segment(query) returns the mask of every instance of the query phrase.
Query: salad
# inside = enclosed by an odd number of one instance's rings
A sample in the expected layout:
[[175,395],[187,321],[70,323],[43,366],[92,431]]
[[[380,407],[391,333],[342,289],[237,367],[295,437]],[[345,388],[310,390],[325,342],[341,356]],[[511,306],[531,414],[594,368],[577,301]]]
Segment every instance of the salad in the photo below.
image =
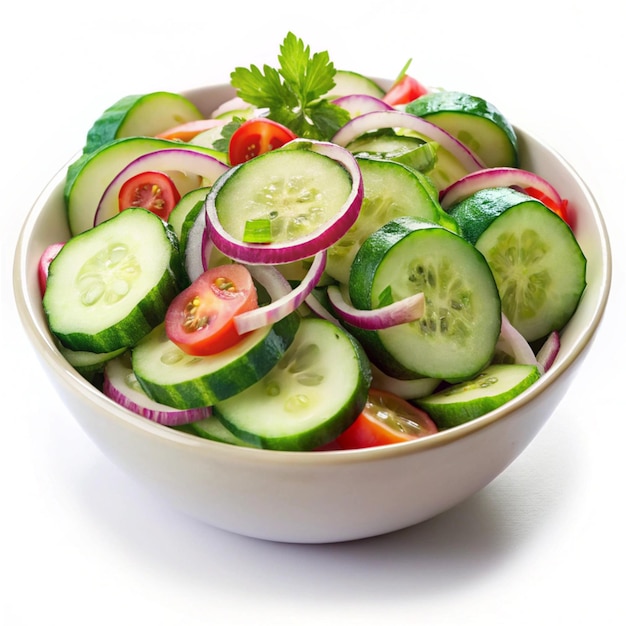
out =
[[297,451],[348,449],[391,444],[431,435],[481,416],[526,390],[549,369],[559,349],[559,335],[575,311],[586,285],[586,260],[572,228],[575,211],[547,180],[520,167],[515,129],[494,105],[472,94],[426,88],[403,68],[396,80],[384,86],[357,72],[336,69],[327,52],[315,53],[291,32],[279,48],[278,67],[236,67],[230,76],[232,91],[208,118],[186,95],[164,92],[128,96],[113,104],[89,129],[81,156],[68,168],[64,190],[70,237],[45,249],[38,264],[43,307],[50,330],[67,361],[111,399],[143,417],[199,436],[234,445]]

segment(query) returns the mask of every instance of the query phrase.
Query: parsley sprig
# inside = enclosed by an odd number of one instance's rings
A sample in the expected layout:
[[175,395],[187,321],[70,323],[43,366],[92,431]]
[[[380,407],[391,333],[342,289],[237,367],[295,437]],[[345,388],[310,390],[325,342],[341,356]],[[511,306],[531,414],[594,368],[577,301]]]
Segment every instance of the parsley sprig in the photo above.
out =
[[306,45],[290,31],[280,47],[279,62],[279,69],[273,68],[265,64],[262,69],[253,64],[249,68],[237,67],[231,74],[231,84],[237,91],[237,95],[247,102],[260,108],[267,108],[269,118],[286,126],[299,136],[310,139],[329,140],[341,126],[350,121],[348,112],[323,97],[334,87],[336,70],[326,51],[311,54],[310,47]]

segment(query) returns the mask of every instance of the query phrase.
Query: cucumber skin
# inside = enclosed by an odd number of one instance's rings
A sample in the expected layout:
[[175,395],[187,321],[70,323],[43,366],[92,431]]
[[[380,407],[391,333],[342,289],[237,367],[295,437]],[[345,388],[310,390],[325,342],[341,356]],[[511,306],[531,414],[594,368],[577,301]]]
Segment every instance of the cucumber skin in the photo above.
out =
[[[432,402],[431,398],[446,394],[444,390],[423,398],[412,400],[411,403],[427,412],[439,429],[444,430],[466,423],[502,406],[503,404],[535,383],[541,376],[539,369],[533,365],[503,365],[499,367],[528,368],[528,375],[515,386],[498,395],[483,397],[480,403],[463,401],[441,404]],[[491,368],[487,368],[483,371],[489,372]]]
[[[414,218],[406,217],[392,220],[370,236],[363,244],[353,263],[353,268],[363,266],[365,271],[360,272],[361,281],[355,280],[359,273],[351,270],[349,289],[350,298],[356,308],[371,309],[373,279],[380,260],[370,249],[378,247],[378,241],[380,237],[390,249],[411,233],[423,229],[440,229],[450,233],[454,236],[461,237],[459,234],[441,225]],[[343,324],[360,342],[371,359],[385,374],[403,380],[409,380],[424,376],[447,380],[449,382],[455,382],[466,379],[486,366],[492,358],[500,328],[498,325],[498,334],[494,330],[493,352],[485,357],[484,361],[473,373],[466,376],[449,376],[439,372],[414,371],[401,363],[392,355],[383,342],[378,331],[364,330],[345,323]],[[498,320],[500,320],[501,306],[494,278],[494,295],[498,303]],[[483,257],[477,250],[476,254]],[[488,274],[492,276],[490,269]]]
[[[372,375],[369,360],[364,349],[357,339],[348,330],[337,327],[337,332],[344,334],[353,347],[358,364],[359,378],[353,394],[343,406],[340,412],[329,417],[323,422],[308,431],[284,437],[266,437],[241,428],[228,419],[226,413],[219,403],[214,407],[214,416],[222,422],[225,427],[239,439],[252,447],[282,451],[310,451],[321,447],[333,441],[353,423],[362,411],[366,404],[372,379]],[[311,318],[314,323],[332,323],[316,318]],[[332,421],[332,428],[328,423]]]
[[482,233],[492,224],[494,220],[507,210],[522,203],[541,203],[523,192],[507,187],[493,187],[479,190],[466,198],[451,206],[448,210],[448,214],[456,223],[462,236],[474,246]]
[[[301,320],[295,312],[274,324],[265,339],[254,347],[237,361],[207,375],[177,383],[164,385],[147,379],[139,368],[134,368],[135,374],[139,383],[149,397],[158,402],[180,409],[190,409],[205,406],[212,406],[217,402],[239,393],[259,380],[276,364],[293,340]],[[153,329],[144,339],[148,342],[156,333],[164,333],[164,328],[162,324]],[[243,366],[239,361],[244,358],[246,362]],[[140,349],[141,343],[134,349]]]
[[[106,109],[88,131],[83,153],[89,153],[116,139],[129,136],[124,130],[125,125],[134,112],[135,107],[145,108],[143,105],[150,105],[150,101],[158,100],[162,108],[168,103],[173,107],[167,111],[163,108],[164,115],[158,117],[162,123],[158,128],[152,123],[147,127],[142,124],[143,135],[149,136],[166,130],[170,127],[183,122],[201,119],[202,115],[196,105],[180,94],[170,92],[161,91],[151,93],[125,96]],[[180,115],[186,108],[186,113],[183,120]],[[173,109],[175,105],[177,109],[175,119]]]
[[482,98],[461,92],[455,91],[439,91],[426,94],[406,105],[406,112],[428,119],[436,124],[436,116],[441,113],[456,112],[469,115],[476,114],[484,119],[492,122],[504,132],[513,150],[513,159],[507,164],[516,168],[519,164],[519,149],[517,135],[513,127],[506,117],[493,105]]

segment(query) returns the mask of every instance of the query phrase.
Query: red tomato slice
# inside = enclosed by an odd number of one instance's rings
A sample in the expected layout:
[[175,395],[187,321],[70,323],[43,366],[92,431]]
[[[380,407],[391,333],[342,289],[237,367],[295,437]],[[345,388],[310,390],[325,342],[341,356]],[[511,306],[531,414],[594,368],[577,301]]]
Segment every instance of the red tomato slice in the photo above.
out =
[[240,164],[266,152],[280,147],[297,137],[290,129],[268,118],[254,118],[246,121],[233,133],[229,145],[229,160],[231,165]]
[[168,309],[165,320],[166,335],[187,354],[202,356],[218,353],[233,346],[244,337],[237,332],[234,321],[235,316],[258,306],[257,293],[250,272],[241,264],[228,264],[211,268],[205,272],[188,287],[175,297]]
[[422,410],[412,405],[407,401],[391,393],[382,390],[370,389],[365,408],[354,423],[335,440],[335,444],[341,449],[349,449],[373,447],[408,441],[436,433],[438,429],[430,417]]
[[528,187],[523,190],[532,197],[539,200],[545,204],[554,212],[561,217],[564,221],[568,222],[567,206],[568,202],[566,199],[563,199],[560,205],[556,204],[551,198],[547,196],[537,189],[532,187]]
[[427,93],[428,89],[411,76],[405,74],[401,79],[394,83],[383,97],[383,101],[392,106],[408,103]]
[[132,207],[142,207],[149,210],[166,221],[170,213],[181,197],[172,179],[167,174],[157,171],[146,171],[132,177],[122,185],[118,198],[119,211]]
[[47,284],[48,270],[51,263],[65,243],[59,242],[57,243],[53,243],[46,247],[40,258],[38,266],[38,278],[41,295],[44,295]]

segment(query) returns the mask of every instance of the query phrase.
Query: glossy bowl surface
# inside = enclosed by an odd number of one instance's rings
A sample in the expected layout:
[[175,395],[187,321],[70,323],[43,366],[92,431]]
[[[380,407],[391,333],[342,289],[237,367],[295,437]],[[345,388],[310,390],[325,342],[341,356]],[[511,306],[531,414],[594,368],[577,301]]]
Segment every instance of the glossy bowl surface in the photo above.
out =
[[[63,359],[50,336],[42,310],[37,279],[37,263],[45,245],[68,238],[63,199],[64,167],[40,194],[22,227],[14,260],[14,290],[18,311],[35,352],[70,412],[103,453],[140,483],[186,513],[213,526],[250,537],[294,543],[324,543],[370,537],[411,526],[451,508],[490,483],[528,446],[561,401],[591,346],[607,302],[611,278],[610,246],[602,215],[591,192],[570,165],[558,153],[517,127],[522,166],[544,175],[567,199],[576,216],[575,231],[588,261],[588,286],[576,312],[562,336],[562,348],[554,365],[541,380],[505,406],[464,425],[414,442],[364,450],[302,453],[248,449],[216,443],[172,430],[137,416],[115,404],[87,382]],[[213,86],[185,92],[207,115],[234,92],[227,86]]]

